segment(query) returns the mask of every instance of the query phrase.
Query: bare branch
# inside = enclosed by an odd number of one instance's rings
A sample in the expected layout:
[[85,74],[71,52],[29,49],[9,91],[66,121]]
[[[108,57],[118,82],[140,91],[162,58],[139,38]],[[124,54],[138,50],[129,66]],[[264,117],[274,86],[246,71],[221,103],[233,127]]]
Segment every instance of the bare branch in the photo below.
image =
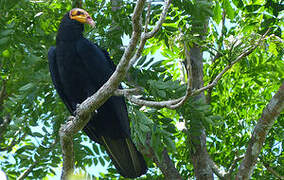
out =
[[126,98],[131,102],[138,105],[143,106],[154,107],[158,108],[162,108],[167,107],[165,108],[173,109],[172,106],[176,104],[182,100],[182,98],[172,100],[162,101],[156,102],[158,101],[151,101],[139,99],[134,97],[135,96],[130,95],[126,95]]
[[132,89],[119,89],[115,90],[114,95],[117,96],[125,96],[129,95],[138,94],[140,91],[141,93],[141,88],[134,88]]
[[265,38],[267,34],[270,31],[267,31],[258,41],[253,47],[249,48],[242,53],[233,61],[224,68],[215,78],[210,84],[197,90],[192,93],[194,95],[196,95],[208,89],[212,88],[217,85],[218,82],[227,71],[235,64],[245,57],[251,54],[260,44]]
[[[171,0],[166,0],[168,1],[165,1],[163,10],[159,20],[156,25],[153,29],[153,30],[149,32],[145,32],[148,30],[145,28],[143,33],[142,34],[138,49],[137,49],[136,53],[132,59],[131,58],[130,62],[128,66],[128,69],[136,62],[141,55],[145,45],[146,41],[154,36],[159,30],[166,17],[168,11],[170,6]],[[149,8],[148,11],[149,13]]]
[[231,165],[229,169],[229,172],[225,175],[228,176],[232,176],[230,175],[234,172],[233,171],[236,167],[238,162],[242,160],[244,157],[245,156],[239,156],[241,157],[236,157]]
[[171,0],[166,0],[168,1],[165,1],[162,13],[159,20],[156,25],[153,29],[153,30],[145,34],[145,38],[148,39],[153,37],[159,30],[165,19],[171,3]]
[[183,179],[178,171],[175,167],[174,163],[169,156],[169,155],[165,147],[163,149],[161,156],[159,156],[160,158],[157,157],[155,152],[153,148],[151,146],[151,133],[148,133],[146,139],[145,144],[147,145],[143,145],[140,150],[146,155],[150,158],[152,159],[162,172],[167,180],[181,180]]
[[209,164],[211,167],[215,175],[219,177],[218,178],[222,180],[226,179],[230,179],[231,175],[233,171],[236,167],[237,163],[238,162],[244,158],[244,156],[240,156],[242,157],[236,157],[230,167],[228,172],[222,171],[214,161],[210,158],[209,159]]
[[37,161],[36,161],[31,165],[30,166],[30,167],[23,172],[17,179],[18,180],[24,180],[32,170],[36,167],[37,163]]
[[284,108],[284,83],[283,83],[276,94],[274,95],[270,101],[266,106],[263,111],[261,117],[256,125],[252,134],[252,136],[248,145],[246,153],[244,158],[238,170],[237,176],[236,179],[239,180],[250,179],[250,177],[253,171],[255,165],[257,161],[258,156],[261,151],[264,142],[266,138],[266,136],[269,131],[274,123],[276,119],[283,110]]
[[151,0],[148,4],[148,8],[146,17],[145,24],[144,33],[147,33],[148,28],[148,24],[150,19],[151,5],[152,1]]

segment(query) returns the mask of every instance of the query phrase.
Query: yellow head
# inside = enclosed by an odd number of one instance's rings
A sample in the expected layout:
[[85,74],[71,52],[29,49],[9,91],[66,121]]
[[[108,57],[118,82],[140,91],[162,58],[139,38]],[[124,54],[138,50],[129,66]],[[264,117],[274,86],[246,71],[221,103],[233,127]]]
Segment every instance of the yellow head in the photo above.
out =
[[79,8],[76,8],[72,9],[69,13],[69,15],[70,19],[77,20],[78,22],[90,24],[93,28],[95,26],[95,22],[93,20],[85,10]]

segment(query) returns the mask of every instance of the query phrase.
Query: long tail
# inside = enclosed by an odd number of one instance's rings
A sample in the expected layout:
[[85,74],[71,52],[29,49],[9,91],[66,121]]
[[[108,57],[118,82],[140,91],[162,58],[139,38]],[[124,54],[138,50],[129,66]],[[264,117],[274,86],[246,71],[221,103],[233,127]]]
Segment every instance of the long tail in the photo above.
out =
[[147,169],[147,166],[145,161],[141,153],[137,151],[137,150],[130,138],[116,139],[101,136],[99,139],[100,139],[102,144],[105,148],[116,168],[121,175],[127,178],[135,178],[141,176],[141,175],[146,173]]

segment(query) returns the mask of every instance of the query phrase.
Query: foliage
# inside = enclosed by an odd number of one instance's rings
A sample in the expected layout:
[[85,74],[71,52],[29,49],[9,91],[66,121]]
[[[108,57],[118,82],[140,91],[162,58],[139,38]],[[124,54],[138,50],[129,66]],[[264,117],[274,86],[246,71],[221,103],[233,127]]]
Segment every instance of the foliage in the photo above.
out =
[[[148,137],[156,155],[161,158],[162,149],[166,147],[177,168],[184,178],[193,176],[193,167],[190,163],[189,150],[194,147],[187,141],[192,123],[197,123],[206,128],[208,151],[214,161],[225,170],[229,169],[235,158],[243,155],[255,124],[260,117],[263,109],[283,81],[283,8],[280,1],[274,0],[243,1],[239,0],[192,1],[174,0],[168,16],[162,28],[154,38],[148,40],[142,56],[129,73],[129,79],[124,82],[125,87],[140,86],[144,88],[142,95],[144,99],[159,101],[182,97],[185,93],[187,79],[183,62],[184,58],[184,44],[190,47],[196,43],[204,50],[204,85],[209,83],[246,48],[255,44],[260,35],[270,28],[269,37],[253,53],[231,69],[211,92],[207,91],[205,95],[211,97],[209,105],[190,99],[184,106],[176,110],[141,107],[128,103],[129,115],[132,121],[132,135],[134,141],[142,150]],[[61,123],[65,121],[69,114],[54,89],[49,76],[47,54],[49,47],[55,45],[56,32],[61,18],[72,6],[71,0],[65,1],[14,1],[0,0],[1,27],[0,34],[0,90],[6,80],[7,95],[0,111],[0,117],[10,116],[11,122],[4,132],[0,132],[0,149],[7,148],[15,139],[21,141],[7,151],[0,151],[0,166],[12,180],[18,177],[28,168],[35,166],[28,175],[28,179],[39,179],[56,174],[55,170],[62,164],[58,132]],[[102,0],[95,1],[85,0],[82,7],[89,12],[97,23],[95,29],[85,28],[87,37],[109,51],[116,64],[122,55],[124,42],[131,34],[131,16],[135,3],[121,0],[120,9],[113,11],[111,2]],[[95,175],[104,178],[114,178],[118,176],[103,148],[91,142],[83,133],[75,135],[74,142],[76,169],[86,171],[88,176],[94,176],[92,172],[95,166],[106,167],[107,171]],[[283,163],[283,113],[277,120],[268,135],[258,163],[251,179],[274,179],[273,175],[263,167],[263,163],[268,163],[278,174],[284,174]],[[152,2],[148,31],[152,28],[159,19],[162,7],[160,2]],[[163,176],[150,159],[146,159],[151,170],[142,179],[158,179]],[[207,31],[203,31],[209,19]],[[143,14],[145,22],[147,8]],[[181,124],[185,125],[181,128],[176,127]],[[237,169],[233,169],[234,176]]]

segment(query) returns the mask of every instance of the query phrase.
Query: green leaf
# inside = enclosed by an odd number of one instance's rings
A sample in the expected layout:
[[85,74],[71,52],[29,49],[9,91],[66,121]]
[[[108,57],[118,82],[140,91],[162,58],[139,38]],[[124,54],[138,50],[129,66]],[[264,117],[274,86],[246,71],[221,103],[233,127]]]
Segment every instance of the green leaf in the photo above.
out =
[[0,39],[0,46],[6,44],[9,40],[9,38],[8,37],[4,37]]
[[31,134],[33,135],[31,136],[36,137],[44,137],[41,133],[37,132],[35,132]]
[[144,132],[150,132],[151,130],[148,126],[143,124],[144,123],[139,123],[139,125],[140,129]]
[[213,18],[216,22],[218,24],[219,24],[222,18],[221,7],[218,1],[216,1],[216,5],[213,10],[214,15]]
[[23,86],[18,90],[22,91],[26,91],[34,87],[34,84],[33,83],[29,83]]
[[171,152],[175,152],[176,151],[176,147],[174,142],[171,138],[167,137],[165,138],[164,139],[164,143],[167,145],[167,149]]
[[14,30],[8,29],[9,30],[5,30],[0,33],[1,36],[5,36],[9,35],[14,32]]
[[148,56],[142,56],[137,63],[136,66],[138,66],[142,65],[145,61],[147,57]]
[[223,2],[223,6],[224,8],[226,13],[231,20],[233,20],[235,16],[234,9],[233,9],[229,0],[224,0]]
[[101,165],[104,166],[105,164],[105,162],[103,158],[101,157],[97,158],[99,159]]

